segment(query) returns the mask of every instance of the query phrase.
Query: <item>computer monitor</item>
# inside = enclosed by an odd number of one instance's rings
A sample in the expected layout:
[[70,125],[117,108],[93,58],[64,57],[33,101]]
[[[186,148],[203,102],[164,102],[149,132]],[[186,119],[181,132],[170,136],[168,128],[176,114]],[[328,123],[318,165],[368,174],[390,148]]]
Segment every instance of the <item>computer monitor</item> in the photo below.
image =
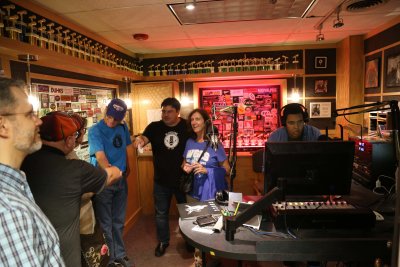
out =
[[264,192],[268,192],[277,185],[278,178],[282,178],[286,179],[285,195],[342,195],[349,194],[351,186],[352,172],[355,147],[354,141],[322,141],[318,142],[274,142],[266,143],[265,148],[265,173]]

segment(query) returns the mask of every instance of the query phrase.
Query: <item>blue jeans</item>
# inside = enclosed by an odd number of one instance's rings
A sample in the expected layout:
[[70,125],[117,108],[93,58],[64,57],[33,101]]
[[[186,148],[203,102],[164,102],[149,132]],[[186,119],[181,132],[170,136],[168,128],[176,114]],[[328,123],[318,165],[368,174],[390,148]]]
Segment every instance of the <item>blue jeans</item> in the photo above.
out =
[[168,245],[170,238],[169,219],[169,215],[170,203],[173,195],[174,195],[178,204],[186,202],[186,195],[177,188],[166,187],[161,185],[154,181],[154,192],[155,214],[156,225],[157,231],[157,235],[158,241]]
[[126,206],[128,190],[125,174],[120,180],[107,187],[99,194],[95,195],[94,204],[96,218],[103,230],[105,235],[107,244],[110,252],[110,263],[117,259],[123,258],[126,254],[123,239],[123,232],[126,214]]

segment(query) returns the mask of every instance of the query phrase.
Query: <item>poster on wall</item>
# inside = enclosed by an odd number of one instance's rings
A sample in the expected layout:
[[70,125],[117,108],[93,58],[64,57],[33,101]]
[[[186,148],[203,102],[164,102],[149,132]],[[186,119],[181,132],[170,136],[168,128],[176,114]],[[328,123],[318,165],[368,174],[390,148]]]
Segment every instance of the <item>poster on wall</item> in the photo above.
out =
[[331,116],[331,102],[310,102],[310,109],[309,107],[310,113],[310,118],[330,118]]
[[375,88],[379,86],[379,58],[376,58],[366,62],[365,67],[365,88]]
[[386,86],[389,87],[400,87],[400,53],[395,55],[391,55],[387,57],[387,63],[386,82]]
[[220,135],[221,141],[227,149],[229,145],[229,139],[232,133],[232,116],[233,106],[237,109],[238,124],[237,135],[237,144],[239,151],[244,151],[255,150],[263,147],[268,136],[271,132],[278,128],[279,119],[278,112],[280,105],[280,85],[270,85],[266,86],[245,86],[241,88],[200,88],[200,101],[199,106],[203,108],[211,115],[213,107],[215,109],[218,122],[213,124],[218,128]]
[[[48,113],[53,111],[74,112],[78,113],[81,116],[87,118],[87,127],[89,127],[98,121],[98,116],[101,117],[105,110],[106,106],[115,93],[113,89],[89,89],[55,85],[33,84],[32,89],[37,95],[40,103],[39,108],[39,116],[41,117]],[[87,141],[87,133],[84,138],[85,143],[78,149],[77,153],[82,160],[89,160]]]

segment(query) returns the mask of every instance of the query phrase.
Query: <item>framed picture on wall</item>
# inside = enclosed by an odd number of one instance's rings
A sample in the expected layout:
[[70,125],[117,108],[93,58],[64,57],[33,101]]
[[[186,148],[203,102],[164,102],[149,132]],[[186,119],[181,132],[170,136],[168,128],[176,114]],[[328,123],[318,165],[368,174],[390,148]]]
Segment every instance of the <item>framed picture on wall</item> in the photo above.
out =
[[378,58],[377,58],[367,61],[366,60],[365,69],[365,88],[374,88],[379,87],[379,61],[380,59]]
[[326,79],[317,79],[316,81],[315,79],[315,83],[314,90],[315,94],[323,94],[328,92],[328,80]]
[[316,56],[314,60],[315,62],[315,68],[318,69],[326,69],[327,67],[327,57]]
[[310,102],[309,113],[310,111],[310,118],[330,118],[331,116],[331,102]]
[[386,75],[386,79],[385,79],[387,88],[388,87],[400,87],[400,53],[392,55],[391,55],[386,58],[387,62]]

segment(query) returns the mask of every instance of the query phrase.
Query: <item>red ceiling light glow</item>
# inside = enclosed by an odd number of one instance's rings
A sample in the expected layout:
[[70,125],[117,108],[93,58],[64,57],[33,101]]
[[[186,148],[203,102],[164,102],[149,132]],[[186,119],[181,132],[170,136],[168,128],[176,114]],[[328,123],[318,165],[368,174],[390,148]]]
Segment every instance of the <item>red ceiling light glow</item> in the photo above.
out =
[[140,33],[136,33],[138,34],[133,34],[133,38],[136,40],[141,41],[147,40],[149,38],[148,34]]

